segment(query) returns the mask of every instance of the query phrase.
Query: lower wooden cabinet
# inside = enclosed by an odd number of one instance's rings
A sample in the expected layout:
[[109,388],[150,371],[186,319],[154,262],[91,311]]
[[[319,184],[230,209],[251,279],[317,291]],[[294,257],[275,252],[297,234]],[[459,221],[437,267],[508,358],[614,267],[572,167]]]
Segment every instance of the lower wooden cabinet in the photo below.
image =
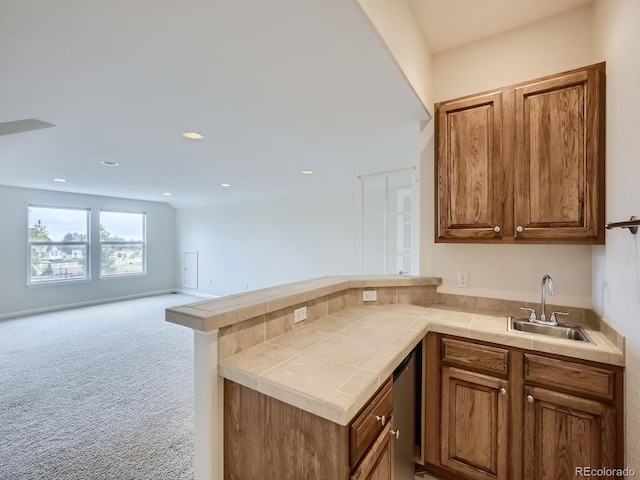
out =
[[384,428],[391,420],[393,409],[393,397],[392,382],[388,381],[382,386],[378,392],[356,416],[349,425],[349,448],[350,452],[349,459],[351,467],[355,467],[361,460],[366,452],[370,450],[376,439],[383,429],[387,431],[389,430]]
[[355,470],[353,472],[351,476],[351,480],[394,480],[393,470],[394,466],[393,456],[394,442],[395,438],[392,436],[393,428],[393,422],[392,419],[383,430]]
[[393,427],[393,384],[390,378],[360,411],[348,426],[343,426],[228,380],[224,380],[224,480],[393,480],[393,451],[395,439]]
[[445,366],[442,370],[441,456],[441,465],[453,471],[459,473],[470,479],[479,480],[508,480],[507,461],[509,435],[508,426],[508,381],[478,373]]
[[224,480],[324,480],[329,479],[348,480],[350,472],[348,456],[348,439],[347,428],[287,404],[231,381],[224,380]]
[[616,419],[615,408],[602,402],[536,387],[525,387],[526,400],[524,418],[524,480],[544,480],[571,479],[576,477],[576,469],[587,467],[591,469],[611,468],[618,465],[616,457]]
[[444,480],[554,480],[578,478],[576,469],[610,469],[623,468],[624,458],[623,425],[623,368],[480,342],[431,333],[426,338],[424,409],[424,458],[426,470]]

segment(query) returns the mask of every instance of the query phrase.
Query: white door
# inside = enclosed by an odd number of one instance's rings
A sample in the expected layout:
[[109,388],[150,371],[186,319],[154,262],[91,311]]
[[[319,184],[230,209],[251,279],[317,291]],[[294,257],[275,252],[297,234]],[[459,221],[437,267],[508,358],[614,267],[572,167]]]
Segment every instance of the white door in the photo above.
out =
[[358,224],[356,235],[359,250],[356,255],[359,263],[355,270],[365,274],[418,274],[418,247],[417,210],[418,180],[415,168],[360,177],[360,204],[357,216]]
[[183,284],[183,288],[188,289],[198,290],[198,252],[184,252],[184,265]]

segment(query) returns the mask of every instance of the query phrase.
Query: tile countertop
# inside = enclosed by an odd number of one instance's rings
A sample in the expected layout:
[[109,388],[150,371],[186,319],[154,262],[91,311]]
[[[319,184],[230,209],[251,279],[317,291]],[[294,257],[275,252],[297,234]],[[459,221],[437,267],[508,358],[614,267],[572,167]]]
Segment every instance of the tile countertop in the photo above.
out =
[[400,275],[377,275],[361,276],[330,276],[318,278],[221,297],[167,309],[165,320],[200,331],[207,332],[244,321],[251,318],[277,311],[284,308],[314,300],[320,297],[345,291],[352,288],[436,286],[441,284],[441,278]]
[[614,365],[624,366],[624,354],[601,332],[586,329],[594,344],[507,330],[507,317],[503,316],[464,312],[442,305],[427,307],[403,304],[373,306],[348,307],[220,361],[217,369],[221,376],[339,424],[347,425],[359,410],[392,373],[395,368],[429,331],[502,344],[508,346],[584,359]]

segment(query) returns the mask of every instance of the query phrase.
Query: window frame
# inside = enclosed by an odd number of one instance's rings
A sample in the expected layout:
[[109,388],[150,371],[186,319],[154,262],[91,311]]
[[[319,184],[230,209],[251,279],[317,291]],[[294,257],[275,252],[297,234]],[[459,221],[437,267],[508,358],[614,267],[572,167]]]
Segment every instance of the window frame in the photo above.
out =
[[[147,230],[146,225],[147,213],[143,211],[115,210],[113,209],[100,209],[98,217],[99,243],[99,270],[98,274],[100,279],[111,280],[109,279],[127,278],[137,276],[143,276],[147,275]],[[102,213],[110,213],[132,215],[140,215],[142,222],[142,241],[102,241]],[[129,273],[103,273],[103,268],[104,246],[131,246],[133,245],[140,245],[142,254],[142,271],[138,271]]]
[[[31,287],[45,285],[52,285],[64,283],[83,282],[90,281],[92,277],[91,274],[91,209],[84,207],[78,207],[56,206],[40,204],[35,204],[28,203],[26,219],[27,227],[27,249],[26,262],[27,286]],[[33,208],[69,211],[83,211],[86,215],[86,239],[84,242],[76,241],[72,242],[54,241],[45,242],[39,241],[32,241],[31,236],[31,231],[30,210]],[[32,269],[32,247],[37,247],[42,246],[63,247],[84,246],[85,250],[85,275],[81,277],[65,276],[38,281],[33,281]]]

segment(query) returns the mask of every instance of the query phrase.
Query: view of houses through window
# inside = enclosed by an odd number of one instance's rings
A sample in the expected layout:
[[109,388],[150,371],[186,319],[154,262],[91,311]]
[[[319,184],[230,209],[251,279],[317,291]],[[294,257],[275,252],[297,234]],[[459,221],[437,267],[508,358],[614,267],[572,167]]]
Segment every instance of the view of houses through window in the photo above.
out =
[[89,278],[88,258],[89,248],[89,231],[90,211],[86,209],[75,209],[29,206],[28,212],[30,264],[28,280],[30,284],[73,279],[84,279]]
[[100,213],[101,276],[136,274],[145,273],[145,214],[139,213],[133,213],[102,211]]
[[[92,277],[91,258],[91,247],[93,243],[91,236],[91,211],[87,209],[80,209],[29,205],[28,210],[28,237],[29,259],[28,283],[33,284],[88,279]],[[145,248],[146,244],[145,231],[146,214],[142,213],[100,211],[99,224],[100,277],[106,277],[146,273]]]

